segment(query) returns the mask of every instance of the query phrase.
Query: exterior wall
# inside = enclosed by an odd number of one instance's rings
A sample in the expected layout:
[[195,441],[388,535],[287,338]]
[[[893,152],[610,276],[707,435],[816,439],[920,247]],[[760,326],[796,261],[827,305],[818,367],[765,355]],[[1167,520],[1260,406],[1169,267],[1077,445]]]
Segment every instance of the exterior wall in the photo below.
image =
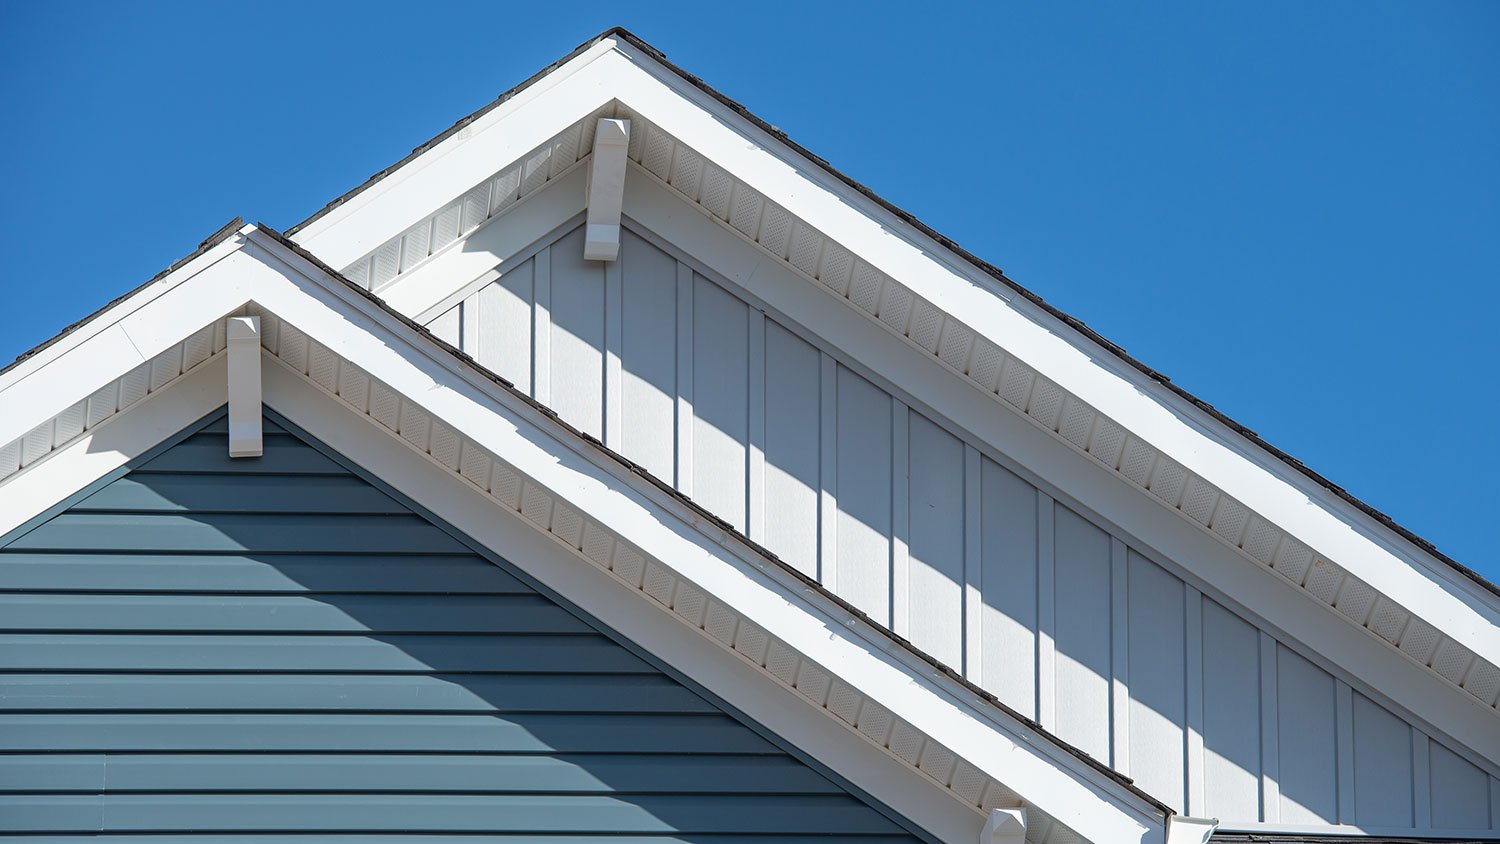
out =
[[998,696],[1004,703],[1132,778],[1150,793],[1190,815],[1221,817],[1229,827],[1261,823],[1394,829],[1500,829],[1500,782],[1467,755],[1430,738],[1354,684],[1183,580],[1169,562],[1156,560],[1016,473],[986,444],[965,439],[816,342],[642,235],[626,231],[618,263],[583,262],[580,230],[572,230],[431,322],[434,331],[557,410],[561,417],[634,460],[904,637]]
[[222,418],[37,524],[0,540],[0,833],[33,833],[54,844],[91,839],[91,833],[193,833],[192,841],[267,840],[275,833],[306,842],[334,832],[383,841],[430,841],[435,833],[493,833],[485,841],[515,841],[562,835],[569,841],[665,842],[750,834],[758,841],[917,841],[906,828],[694,690],[356,474],[341,462],[267,420],[264,457],[230,460]]

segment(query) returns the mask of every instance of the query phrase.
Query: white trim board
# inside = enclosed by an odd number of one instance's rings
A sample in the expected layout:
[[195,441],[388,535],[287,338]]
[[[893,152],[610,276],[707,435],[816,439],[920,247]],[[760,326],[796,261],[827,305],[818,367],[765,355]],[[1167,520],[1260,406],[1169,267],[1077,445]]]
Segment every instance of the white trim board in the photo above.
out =
[[[1500,601],[1470,581],[1066,325],[837,179],[807,164],[800,155],[623,39],[606,38],[558,70],[557,88],[588,89],[595,97],[555,94],[560,112],[545,112],[549,130],[561,131],[586,110],[608,107],[606,94],[619,102],[617,113],[633,120],[632,159],[774,255],[852,302],[868,293],[870,314],[889,324],[888,307],[898,295],[896,331],[979,387],[1017,404],[1018,413],[1031,413],[1036,390],[1067,391],[1056,403],[1083,417],[1077,426],[1055,417],[1042,423],[1056,432],[1079,430],[1086,440],[1074,444],[1262,565],[1304,582],[1328,604],[1336,604],[1341,581],[1367,586],[1414,614],[1422,634],[1432,626],[1446,639],[1427,651],[1431,636],[1384,632],[1363,601],[1347,609],[1354,621],[1411,648],[1403,651],[1491,706],[1500,695]],[[303,233],[301,242],[340,263],[337,237]],[[1308,581],[1316,554],[1335,574]],[[1012,397],[1005,382],[1014,367],[1023,389]],[[368,221],[350,213],[342,226],[363,229]],[[507,162],[487,159],[484,176]]]
[[[1417,664],[1366,629],[1349,625],[1273,569],[1248,564],[1242,549],[1225,545],[1220,537],[1126,483],[1092,457],[1027,416],[995,411],[997,400],[972,389],[933,356],[915,355],[876,320],[828,295],[784,263],[771,260],[741,232],[705,213],[684,212],[687,201],[638,164],[632,164],[627,190],[628,225],[638,233],[677,255],[685,243],[694,251],[683,258],[707,276],[719,278],[750,301],[789,318],[784,321],[807,335],[835,346],[849,364],[913,398],[959,432],[991,447],[986,453],[1047,489],[1061,487],[1068,505],[1094,516],[1157,560],[1187,562],[1171,566],[1289,640],[1306,643],[1381,692],[1390,694],[1396,707],[1436,726],[1436,732],[1483,754],[1500,750],[1488,715],[1465,696],[1453,696],[1431,671],[1415,674],[1403,666]],[[464,249],[399,280],[389,290],[405,290],[402,302],[430,301],[463,284],[469,274],[517,262],[536,248],[505,232],[506,225],[490,225],[466,243]],[[562,217],[571,206],[539,198],[552,213],[525,225],[528,233],[577,219]]]
[[[562,430],[553,417],[508,392],[262,232],[246,230],[245,246],[213,274],[195,276],[139,312],[146,325],[186,326],[236,310],[235,299],[263,318],[265,345],[281,361],[425,451],[456,476],[481,484],[497,499],[588,553],[588,537],[610,522],[610,548],[627,548],[638,587],[660,600],[688,589],[748,622],[732,624],[726,645],[753,657],[768,677],[789,665],[797,674],[778,678],[899,758],[969,802],[1022,800],[1091,840],[1158,840],[1163,817],[1155,807],[1018,723],[1007,726],[999,710],[974,709],[966,690],[939,676],[888,639],[819,599],[785,591],[753,550],[701,520],[683,503],[667,499],[599,450]],[[130,365],[109,360],[103,344],[74,352],[107,372]],[[57,461],[45,461],[8,481],[14,484]],[[1019,785],[990,787],[993,772]],[[862,715],[865,699],[872,702],[875,722]],[[618,550],[608,559],[618,575],[621,563]],[[844,701],[855,702],[854,712],[840,711]],[[513,465],[501,471],[500,453]],[[713,637],[709,618],[700,627]],[[810,699],[815,687],[828,697]],[[0,407],[12,407],[0,390]]]

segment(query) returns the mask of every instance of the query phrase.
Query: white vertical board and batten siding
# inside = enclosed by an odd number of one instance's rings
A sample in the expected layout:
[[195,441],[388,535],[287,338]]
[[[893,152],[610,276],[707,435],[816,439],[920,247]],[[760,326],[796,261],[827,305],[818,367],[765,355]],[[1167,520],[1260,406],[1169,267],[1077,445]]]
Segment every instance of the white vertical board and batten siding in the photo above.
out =
[[609,444],[884,625],[994,694],[1001,702],[1120,771],[1178,810],[1224,819],[1226,829],[1263,824],[1473,830],[1495,827],[1500,780],[1308,658],[1054,494],[1012,471],[1003,455],[942,422],[811,336],[645,234],[625,232],[619,261],[611,266],[582,260],[581,231],[573,229],[430,321],[431,328],[555,409],[563,419]]

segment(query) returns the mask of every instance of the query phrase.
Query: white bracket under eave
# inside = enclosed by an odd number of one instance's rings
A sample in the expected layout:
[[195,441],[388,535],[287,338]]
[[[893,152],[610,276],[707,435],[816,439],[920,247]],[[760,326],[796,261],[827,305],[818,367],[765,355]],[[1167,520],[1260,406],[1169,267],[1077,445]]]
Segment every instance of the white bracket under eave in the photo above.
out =
[[262,422],[261,339],[260,318],[255,316],[228,318],[226,328],[228,377],[227,381],[229,436],[229,457],[259,457],[263,451]]
[[620,220],[622,211],[629,131],[629,120],[602,118],[598,122],[595,135],[588,188],[584,256],[586,260],[613,261],[617,259],[620,245]]
[[980,836],[980,844],[1025,844],[1026,825],[1025,820],[1025,810],[1020,808],[1010,809],[998,809],[992,809]]

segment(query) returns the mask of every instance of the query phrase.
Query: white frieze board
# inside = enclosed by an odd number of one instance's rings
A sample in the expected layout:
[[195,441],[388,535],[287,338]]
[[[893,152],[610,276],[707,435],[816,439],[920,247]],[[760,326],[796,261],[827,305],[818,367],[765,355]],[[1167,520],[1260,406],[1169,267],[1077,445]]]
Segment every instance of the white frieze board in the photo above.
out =
[[527,196],[587,158],[586,130],[604,116],[631,120],[628,154],[638,176],[650,177],[809,281],[850,305],[922,353],[933,358],[1003,406],[1040,427],[1231,548],[1248,561],[1278,575],[1489,708],[1500,704],[1500,668],[1404,607],[1398,596],[1386,595],[1152,445],[896,279],[859,258],[849,246],[835,242],[627,106],[615,102],[593,112],[517,162],[480,182],[460,198],[349,266],[343,274],[376,291]]

